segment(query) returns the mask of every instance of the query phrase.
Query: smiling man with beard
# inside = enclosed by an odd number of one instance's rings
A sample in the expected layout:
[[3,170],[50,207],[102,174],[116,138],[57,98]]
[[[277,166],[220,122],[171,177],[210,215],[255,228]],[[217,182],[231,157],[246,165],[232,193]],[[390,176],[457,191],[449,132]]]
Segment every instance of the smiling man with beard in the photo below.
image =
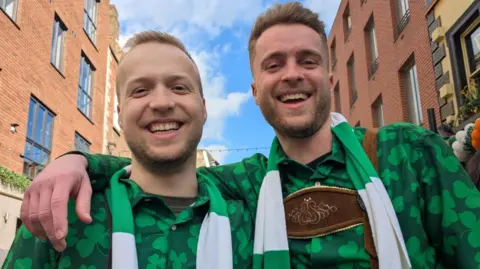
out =
[[[19,230],[2,268],[123,268],[127,269],[146,268],[209,268],[216,269],[235,268],[244,269],[251,268],[252,256],[243,254],[252,252],[251,234],[253,221],[241,201],[232,200],[226,201],[211,180],[196,179],[196,148],[202,136],[202,129],[207,117],[199,73],[195,63],[178,39],[167,34],[151,31],[138,33],[128,41],[129,51],[121,60],[118,71],[117,92],[119,99],[119,122],[132,155],[131,166],[119,169],[111,175],[98,179],[107,183],[104,190],[94,193],[92,199],[92,212],[93,220],[89,226],[76,217],[73,202],[69,206],[69,234],[61,248],[62,252],[57,252],[50,242],[37,239],[23,225]],[[69,193],[42,183],[42,198],[25,193],[24,202],[30,204],[32,212],[39,208],[39,218],[45,220],[44,206],[50,203],[50,198],[59,195],[68,200]]]
[[[324,26],[315,13],[294,2],[276,5],[258,17],[250,35],[249,46],[251,70],[253,74],[252,93],[266,120],[274,129],[276,134],[268,157],[257,154],[233,164],[196,170],[200,177],[215,182],[225,198],[244,200],[255,219],[254,268],[370,268],[393,269],[420,268],[477,268],[480,264],[480,226],[477,221],[480,211],[480,196],[451,150],[439,136],[418,126],[407,123],[397,123],[381,128],[376,136],[364,128],[352,128],[341,114],[330,112],[331,97],[328,70],[328,50]],[[82,188],[90,190],[87,177],[78,176],[85,174],[84,158],[70,154],[59,159],[51,164],[28,191],[30,195],[44,195],[38,186],[47,181],[55,190],[70,193],[82,202],[90,200],[87,195],[79,195],[75,190]],[[58,203],[45,204],[45,209],[51,213],[45,221],[32,218],[31,230],[40,236],[46,232],[54,244],[61,244],[68,225],[61,213],[65,200]],[[106,182],[99,179],[130,163],[128,159],[100,155],[82,154],[88,161],[88,173],[95,191],[102,191]],[[361,147],[368,144],[365,149],[374,148],[372,157]],[[57,238],[51,231],[55,228],[63,231]],[[88,209],[83,208],[78,216],[88,215]],[[28,201],[23,204],[32,212],[31,205]],[[67,163],[71,166],[63,169],[60,162]]]

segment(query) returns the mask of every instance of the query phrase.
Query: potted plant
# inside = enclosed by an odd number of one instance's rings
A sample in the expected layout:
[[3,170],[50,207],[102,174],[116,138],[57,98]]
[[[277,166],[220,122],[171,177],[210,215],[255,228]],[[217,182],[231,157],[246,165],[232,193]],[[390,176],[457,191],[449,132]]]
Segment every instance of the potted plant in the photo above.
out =
[[461,91],[462,96],[464,101],[463,105],[459,108],[459,116],[460,120],[465,120],[475,115],[480,112],[480,90],[475,80],[471,80],[470,84],[465,86]]

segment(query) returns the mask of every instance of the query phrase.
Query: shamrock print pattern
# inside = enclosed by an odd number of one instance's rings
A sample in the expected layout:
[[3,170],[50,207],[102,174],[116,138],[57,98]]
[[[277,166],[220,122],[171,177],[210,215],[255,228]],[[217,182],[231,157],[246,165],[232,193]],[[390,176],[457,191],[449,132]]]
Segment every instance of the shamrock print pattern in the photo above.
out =
[[[461,269],[480,268],[480,195],[451,150],[439,136],[418,126],[407,123],[397,123],[383,127],[378,133],[377,153],[379,169],[378,173],[385,186],[394,206],[413,268],[457,268]],[[305,240],[289,239],[290,256],[292,267],[301,269],[314,268],[369,268],[369,258],[364,246],[364,226],[359,226],[331,235]],[[262,181],[267,169],[267,158],[259,153],[239,162],[222,166],[197,169],[197,175],[216,183],[225,198],[245,202],[246,213],[251,219],[255,219],[258,196]],[[289,159],[280,148],[276,158],[284,163],[279,165],[282,178],[284,196],[319,182],[323,185],[354,189],[345,169],[345,152],[334,137],[331,153],[307,165],[301,164]],[[116,171],[129,164],[131,160],[110,156],[84,154],[89,162],[89,177],[96,182],[92,185],[95,191],[102,190],[108,183],[107,179]],[[180,251],[166,256],[166,267],[171,268],[181,265],[190,269],[190,254],[194,249],[196,239],[192,235],[199,228],[190,225],[180,241],[168,240],[168,242],[185,242],[187,264]],[[364,137],[365,129],[360,127],[355,129],[355,133],[361,143]],[[149,255],[152,266],[157,266],[162,258]],[[244,236],[237,237],[233,234],[232,239],[245,244]],[[239,223],[239,226],[252,228],[253,223]],[[249,231],[246,235],[248,240],[254,240]],[[146,240],[147,236],[142,236],[142,242]]]
[[[196,269],[196,256],[198,239],[203,218],[208,210],[209,203],[204,203],[194,208],[189,208],[183,211],[177,216],[172,214],[160,197],[154,197],[141,191],[137,185],[128,180],[126,184],[131,201],[139,201],[133,208],[138,261],[138,268],[157,269]],[[88,269],[106,268],[109,260],[111,233],[105,207],[105,195],[101,192],[95,192],[92,198],[91,213],[94,221],[90,224],[84,224],[76,217],[74,201],[69,204],[69,228],[67,238],[67,248],[62,253],[56,252],[48,241],[41,241],[34,237],[23,225],[19,230],[2,269],[18,268],[33,269],[71,269],[75,268]],[[238,200],[226,200],[232,231],[232,252],[235,256],[233,268],[238,269],[246,269],[252,267],[252,256],[248,254],[253,252],[253,221],[243,202]],[[198,197],[202,199],[208,202],[208,197]],[[146,196],[150,200],[144,203]]]

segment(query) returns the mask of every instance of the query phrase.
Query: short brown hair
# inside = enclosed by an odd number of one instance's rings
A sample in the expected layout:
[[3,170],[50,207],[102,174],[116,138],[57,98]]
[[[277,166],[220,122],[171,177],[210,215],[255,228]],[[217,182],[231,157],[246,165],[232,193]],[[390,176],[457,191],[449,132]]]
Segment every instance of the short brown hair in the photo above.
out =
[[[197,69],[198,72],[198,68],[194,60],[191,55],[187,50],[183,43],[178,39],[170,34],[158,31],[148,30],[150,31],[144,31],[137,33],[126,41],[125,48],[126,52],[123,56],[122,59],[127,55],[129,51],[138,46],[145,43],[154,42],[158,43],[163,44],[171,45],[179,49],[185,53],[191,60]],[[116,84],[116,94],[120,101],[119,79],[117,75]],[[198,81],[200,86],[200,92],[203,97],[203,92],[202,85],[200,77],[198,77]]]
[[251,32],[248,47],[249,51],[250,63],[252,65],[255,54],[255,46],[257,41],[264,32],[271,27],[281,24],[302,24],[311,28],[317,32],[326,43],[327,38],[325,31],[325,25],[323,21],[319,20],[318,14],[305,7],[299,2],[291,2],[283,4],[276,4],[258,17]]

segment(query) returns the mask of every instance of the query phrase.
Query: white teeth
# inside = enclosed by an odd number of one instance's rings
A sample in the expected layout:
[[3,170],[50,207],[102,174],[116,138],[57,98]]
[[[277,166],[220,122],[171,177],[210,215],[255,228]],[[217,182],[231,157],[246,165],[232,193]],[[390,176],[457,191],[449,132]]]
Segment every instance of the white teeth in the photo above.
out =
[[162,131],[176,130],[179,129],[180,125],[178,122],[172,122],[170,123],[157,123],[153,124],[150,126],[150,130],[151,132]]
[[280,101],[283,102],[290,100],[306,100],[308,98],[307,94],[302,93],[298,93],[296,94],[289,94],[283,95],[280,97]]

